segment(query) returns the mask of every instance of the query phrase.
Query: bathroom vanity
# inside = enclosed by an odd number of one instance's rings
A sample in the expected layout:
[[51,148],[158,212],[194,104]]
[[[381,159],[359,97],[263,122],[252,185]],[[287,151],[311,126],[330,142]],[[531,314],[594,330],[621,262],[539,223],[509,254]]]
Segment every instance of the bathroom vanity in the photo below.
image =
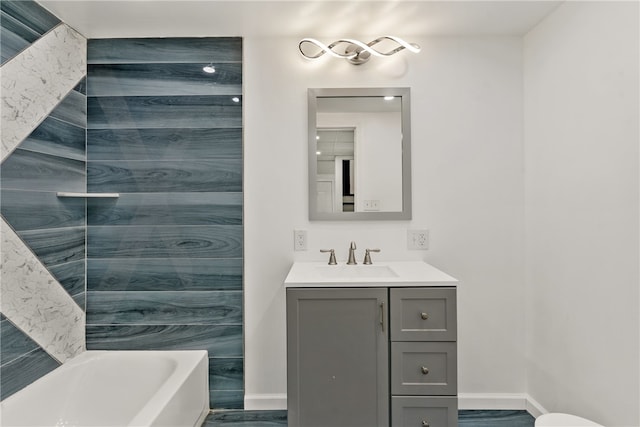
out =
[[396,262],[371,265],[342,265],[330,266],[323,263],[301,262],[293,265],[285,281],[287,305],[288,426],[346,426],[353,427],[392,426],[445,427],[457,425],[456,279],[423,262]]

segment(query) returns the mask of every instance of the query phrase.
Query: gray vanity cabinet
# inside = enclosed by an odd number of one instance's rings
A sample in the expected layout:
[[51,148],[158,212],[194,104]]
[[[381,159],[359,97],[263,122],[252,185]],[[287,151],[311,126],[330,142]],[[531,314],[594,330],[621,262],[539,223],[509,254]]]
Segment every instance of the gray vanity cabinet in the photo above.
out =
[[455,427],[457,423],[456,289],[452,287],[420,287],[296,288],[288,287],[287,292],[288,422],[290,427],[389,427]]
[[389,404],[387,288],[347,289],[343,288],[311,289],[291,289],[287,290],[288,426],[305,427],[378,427],[389,426]]

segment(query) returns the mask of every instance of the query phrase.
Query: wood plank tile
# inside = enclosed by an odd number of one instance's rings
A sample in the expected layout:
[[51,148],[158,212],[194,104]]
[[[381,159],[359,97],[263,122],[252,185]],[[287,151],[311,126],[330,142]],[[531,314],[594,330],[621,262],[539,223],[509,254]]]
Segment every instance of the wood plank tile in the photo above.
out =
[[19,358],[32,351],[39,348],[39,345],[30,338],[24,333],[13,325],[8,319],[0,320],[0,341],[1,345],[0,350],[0,365],[3,365],[14,360]]
[[242,191],[242,159],[210,159],[206,160],[159,161],[95,161],[87,162],[87,172],[88,176],[87,191],[92,192],[109,192],[128,193],[151,192],[238,192]]
[[65,263],[78,260],[83,260],[85,255],[85,231],[84,227],[69,227],[67,228],[43,229],[19,231],[17,233],[38,257],[43,264],[47,266]]
[[17,149],[3,162],[0,171],[0,175],[2,182],[2,187],[6,189],[16,189],[36,191],[58,191],[81,192],[85,191],[85,162],[78,160],[44,154]]
[[241,258],[217,259],[201,259],[169,258],[154,259],[140,258],[112,259],[94,259],[90,258],[87,262],[87,290],[92,291],[124,291],[128,290],[147,291],[171,291],[242,290],[243,263]]
[[20,145],[19,148],[30,151],[53,155],[55,156],[85,161],[85,131],[84,127],[80,127],[51,117],[47,117]]
[[51,112],[49,116],[65,122],[73,124],[82,128],[86,128],[87,123],[86,104],[86,96],[79,92],[72,89],[64,98]]
[[12,227],[18,231],[38,229],[46,229],[66,227],[77,227],[85,225],[85,199],[58,198],[55,192],[27,191],[19,190],[7,190],[3,189],[0,193],[0,206],[2,214]]
[[37,349],[19,358],[0,367],[0,399],[4,399],[15,393],[56,368],[60,365],[57,361],[50,356],[42,349]]
[[31,29],[41,35],[58,25],[61,21],[51,13],[34,1],[28,0],[3,0],[0,4],[0,10],[11,16]]
[[181,324],[233,325],[242,323],[242,291],[167,291],[163,292],[131,291],[99,292],[92,291],[87,293],[87,324],[141,324],[148,325]]
[[92,225],[242,225],[243,203],[242,193],[230,192],[215,193],[201,192],[183,193],[120,193],[119,199],[87,199],[87,224]]
[[242,258],[242,237],[243,231],[241,226],[137,226],[133,227],[109,226],[90,226],[87,231],[88,251],[88,258],[129,258],[133,257],[148,258]]
[[233,102],[229,96],[150,96],[128,97],[87,97],[88,129],[165,128],[233,128],[242,126],[242,104]]
[[67,292],[72,296],[76,295],[85,291],[85,259],[79,260],[61,264],[51,265],[47,267],[52,274],[60,283]]
[[87,348],[93,350],[207,350],[210,357],[243,357],[242,325],[227,326],[205,325],[97,325],[87,324]]
[[98,39],[88,39],[87,54],[88,64],[110,63],[114,64],[118,63],[173,62],[191,62],[207,64],[212,61],[219,62],[242,62],[242,38],[238,37],[195,38],[190,37],[183,38],[160,38]]
[[162,128],[160,129],[88,129],[87,134],[87,158],[92,161],[107,160],[164,160],[242,158],[242,128],[220,128],[188,129]]
[[88,96],[157,96],[186,95],[242,95],[242,63],[219,63],[213,64],[216,69],[215,73],[210,74],[203,71],[203,63],[149,63],[145,64],[97,64],[88,66]]

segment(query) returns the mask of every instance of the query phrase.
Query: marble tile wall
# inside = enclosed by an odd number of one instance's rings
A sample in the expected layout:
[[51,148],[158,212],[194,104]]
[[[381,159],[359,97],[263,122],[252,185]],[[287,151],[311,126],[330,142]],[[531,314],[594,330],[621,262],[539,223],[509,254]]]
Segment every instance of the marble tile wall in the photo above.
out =
[[86,186],[85,155],[86,98],[83,78],[86,70],[86,40],[33,1],[17,1],[3,0],[0,4],[0,48],[2,52],[1,82],[2,86],[2,133],[0,177],[0,230],[2,247],[0,321],[0,399],[4,399],[85,349],[85,315],[82,308],[85,298],[85,200],[65,200],[56,197],[55,191],[83,191]]
[[[89,199],[87,209],[87,348],[95,349],[208,349],[210,358],[211,408],[241,408],[243,404],[243,325],[242,116],[242,42],[240,38],[168,38],[164,39],[93,39],[88,42],[87,104],[88,118],[87,141],[87,187],[89,192],[119,192],[119,199]],[[213,74],[203,73],[202,67],[212,61],[217,71]]]

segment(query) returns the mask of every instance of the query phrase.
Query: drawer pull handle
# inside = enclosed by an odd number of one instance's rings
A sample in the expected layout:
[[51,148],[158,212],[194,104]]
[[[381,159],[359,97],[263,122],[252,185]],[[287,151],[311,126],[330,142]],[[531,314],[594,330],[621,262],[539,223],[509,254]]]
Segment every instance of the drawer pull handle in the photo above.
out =
[[429,316],[428,317],[428,313],[424,312],[422,312],[421,315],[420,314],[422,320],[427,320]]
[[422,374],[426,375],[429,374],[429,369],[427,367],[423,366],[422,365],[421,370]]
[[428,421],[422,420],[422,427],[430,427],[430,423]]

